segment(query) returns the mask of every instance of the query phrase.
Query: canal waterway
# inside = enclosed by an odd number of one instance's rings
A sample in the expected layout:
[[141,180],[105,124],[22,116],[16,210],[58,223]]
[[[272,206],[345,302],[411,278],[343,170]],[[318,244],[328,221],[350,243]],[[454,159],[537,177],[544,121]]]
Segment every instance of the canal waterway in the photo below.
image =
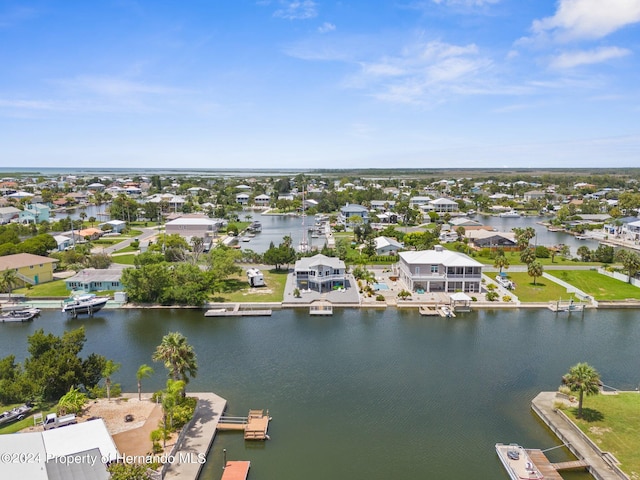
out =
[[[494,452],[495,442],[516,442],[531,448],[548,448],[559,444],[530,411],[530,400],[541,390],[556,390],[562,376],[572,364],[585,360],[598,369],[607,385],[633,391],[640,381],[637,347],[640,340],[640,323],[635,310],[598,310],[570,316],[542,310],[477,311],[450,319],[420,317],[416,311],[386,310],[338,310],[332,318],[310,318],[306,310],[277,310],[268,318],[204,318],[202,311],[165,309],[103,310],[93,318],[68,319],[57,311],[47,311],[30,324],[0,324],[0,357],[14,352],[20,362],[27,354],[27,336],[39,328],[58,334],[84,324],[87,336],[84,355],[94,351],[123,364],[114,379],[126,391],[136,391],[135,371],[143,363],[151,363],[152,353],[166,332],[181,331],[197,351],[199,374],[187,385],[190,391],[213,391],[228,400],[228,413],[245,416],[250,408],[267,408],[273,418],[269,432],[272,440],[262,443],[245,442],[239,433],[219,432],[200,478],[218,480],[221,476],[222,448],[227,450],[228,459],[250,460],[254,477],[264,480],[389,479],[508,479]],[[156,374],[143,383],[146,392],[161,388],[167,378],[163,365],[155,364]],[[548,452],[554,462],[568,459],[566,452],[561,449]],[[567,473],[564,478],[574,480],[592,478],[584,473]]]

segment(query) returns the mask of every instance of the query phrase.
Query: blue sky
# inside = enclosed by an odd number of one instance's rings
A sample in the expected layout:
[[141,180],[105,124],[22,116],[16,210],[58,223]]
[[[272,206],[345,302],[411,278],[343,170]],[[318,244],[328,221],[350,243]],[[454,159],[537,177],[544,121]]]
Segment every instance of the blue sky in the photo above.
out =
[[0,1],[0,167],[121,167],[258,168],[619,167],[640,165],[640,0],[296,0],[82,1]]

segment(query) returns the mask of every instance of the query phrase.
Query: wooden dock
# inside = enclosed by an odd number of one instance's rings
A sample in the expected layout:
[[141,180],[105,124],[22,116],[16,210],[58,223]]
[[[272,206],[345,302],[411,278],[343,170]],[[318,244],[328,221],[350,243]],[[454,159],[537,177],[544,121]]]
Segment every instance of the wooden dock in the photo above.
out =
[[218,423],[218,430],[227,430],[244,431],[244,440],[265,440],[269,439],[268,432],[268,426],[270,419],[268,411],[265,414],[264,410],[250,410],[247,417],[236,417],[222,416]]
[[562,477],[556,472],[560,471],[569,470],[588,469],[589,465],[587,461],[583,460],[579,460],[556,463],[551,463],[542,450],[536,449],[528,449],[527,452],[531,460],[542,474],[546,480],[562,480]]
[[221,480],[245,480],[248,475],[250,467],[250,461],[227,461],[224,468],[223,473]]
[[204,315],[207,317],[226,317],[249,316],[272,316],[272,309],[241,309],[239,302],[231,309],[224,308],[207,310]]
[[419,307],[419,311],[420,315],[425,316],[438,316],[439,312],[435,306],[428,306],[422,305]]
[[569,312],[569,314],[573,312],[584,312],[585,307],[585,303],[580,302],[568,301],[564,301],[560,300],[558,301],[549,303],[548,308],[552,311],[556,313],[563,312]]

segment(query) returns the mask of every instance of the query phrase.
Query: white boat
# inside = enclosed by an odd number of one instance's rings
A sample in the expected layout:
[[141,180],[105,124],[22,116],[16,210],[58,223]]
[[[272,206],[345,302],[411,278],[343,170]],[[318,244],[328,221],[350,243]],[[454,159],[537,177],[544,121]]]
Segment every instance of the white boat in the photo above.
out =
[[517,218],[521,216],[518,212],[514,210],[509,210],[511,211],[506,211],[499,214],[500,217],[509,218]]
[[544,477],[531,460],[527,452],[522,446],[515,444],[511,444],[507,445],[499,443],[494,446],[499,458],[506,470],[512,480],[542,480]]
[[19,310],[11,310],[0,315],[0,322],[6,323],[7,322],[23,322],[30,321],[34,318],[40,314],[40,310],[36,308],[23,308]]
[[99,297],[94,294],[84,294],[75,296],[67,300],[63,303],[62,312],[75,316],[82,314],[87,314],[91,315],[103,308],[111,297]]
[[241,236],[241,241],[244,242],[249,242],[251,239],[251,237],[247,236],[243,236],[242,238]]

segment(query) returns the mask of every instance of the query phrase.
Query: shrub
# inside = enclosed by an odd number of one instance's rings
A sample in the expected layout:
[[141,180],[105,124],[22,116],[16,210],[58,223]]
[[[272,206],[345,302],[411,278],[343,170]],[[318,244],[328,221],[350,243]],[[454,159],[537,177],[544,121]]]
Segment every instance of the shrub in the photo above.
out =
[[512,297],[508,295],[506,295],[502,297],[502,301],[506,303],[510,302],[512,301]]
[[471,299],[473,302],[477,302],[478,301],[477,298],[478,297],[472,296]]
[[383,295],[379,294],[376,297],[376,301],[385,301],[385,297]]
[[486,295],[486,299],[489,301],[497,301],[499,297],[499,295],[497,292],[493,291],[489,291]]
[[173,408],[172,416],[173,426],[174,430],[178,430],[191,420],[193,416],[196,407],[197,399],[193,397],[186,397],[183,401],[183,403]]
[[487,285],[487,289],[491,292],[492,292],[497,288],[495,284],[492,283]]
[[[88,389],[90,399],[91,398],[106,398],[107,396],[106,386],[97,385],[93,387]],[[117,383],[111,384],[110,391],[111,397],[114,398],[120,397],[122,392],[121,384]]]

